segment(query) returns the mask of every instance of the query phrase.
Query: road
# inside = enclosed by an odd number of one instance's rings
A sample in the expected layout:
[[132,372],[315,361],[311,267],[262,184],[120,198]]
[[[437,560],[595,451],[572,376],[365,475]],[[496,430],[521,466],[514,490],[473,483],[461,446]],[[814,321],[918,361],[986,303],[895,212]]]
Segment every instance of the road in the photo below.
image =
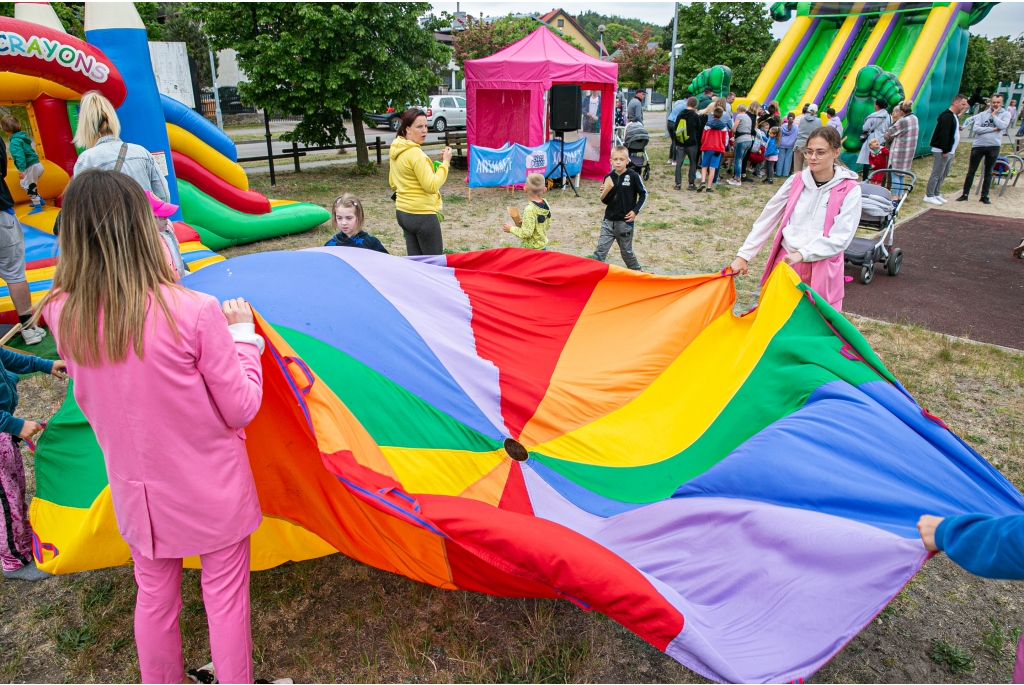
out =
[[[238,158],[266,156],[267,152],[266,139],[260,140],[235,142]],[[386,148],[397,134],[385,128],[374,129],[364,125],[364,133],[368,145],[371,149],[371,159],[375,159],[374,145],[377,137],[381,138],[382,148]],[[277,140],[277,136],[293,129],[294,123],[271,123],[271,132],[274,137],[272,145],[275,154],[289,154],[293,144]],[[308,166],[321,166],[339,163],[345,163],[354,160],[354,150],[345,155],[339,155],[339,159],[309,162]],[[265,128],[253,127],[242,129],[229,129],[228,134],[265,134]],[[431,132],[427,135],[426,143],[439,142],[444,141],[444,134]],[[269,166],[247,169],[247,173],[269,173]],[[288,159],[275,160],[275,169],[279,166],[284,167],[291,163]],[[349,136],[354,139],[354,134],[350,129]],[[300,166],[307,166],[300,158]],[[386,156],[386,149],[381,154]]]

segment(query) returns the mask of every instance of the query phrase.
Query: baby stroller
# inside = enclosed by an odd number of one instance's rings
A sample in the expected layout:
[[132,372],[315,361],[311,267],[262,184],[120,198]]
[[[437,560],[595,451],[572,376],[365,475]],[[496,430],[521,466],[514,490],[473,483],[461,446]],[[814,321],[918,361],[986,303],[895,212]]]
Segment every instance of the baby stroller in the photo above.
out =
[[[860,227],[879,231],[871,238],[854,238],[845,251],[844,258],[846,263],[861,267],[860,281],[868,285],[873,279],[875,263],[883,264],[889,276],[896,276],[900,271],[903,259],[902,249],[893,247],[895,225],[903,205],[916,183],[916,175],[908,171],[889,168],[872,171],[868,181],[859,183],[862,193]],[[900,200],[894,202],[892,194],[884,185],[891,185],[892,178],[897,176],[904,186],[903,194]]]
[[641,178],[645,181],[649,180],[650,170],[649,160],[646,150],[650,137],[645,127],[639,122],[630,122],[625,128],[621,143],[627,148],[630,161],[629,165],[641,174]]

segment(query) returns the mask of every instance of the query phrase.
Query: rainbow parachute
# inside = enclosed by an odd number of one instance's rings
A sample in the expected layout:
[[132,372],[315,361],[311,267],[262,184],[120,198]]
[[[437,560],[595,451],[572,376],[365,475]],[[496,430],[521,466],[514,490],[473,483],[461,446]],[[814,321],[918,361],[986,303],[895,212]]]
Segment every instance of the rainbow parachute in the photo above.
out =
[[[242,296],[254,303],[266,338],[264,404],[247,433],[250,458],[266,519],[254,538],[253,568],[338,552],[434,586],[510,596],[561,598],[606,614],[698,673],[722,681],[789,681],[812,674],[881,610],[927,559],[914,525],[922,513],[1024,514],[1024,499],[1005,479],[907,394],[852,326],[781,265],[765,286],[759,309],[737,318],[732,278],[719,276],[657,277],[557,253],[508,249],[406,260],[354,248],[252,254],[210,266],[186,279],[188,286],[224,298]],[[127,562],[128,550],[117,534],[99,451],[84,419],[70,398],[43,436],[37,458],[38,494],[31,507],[41,567],[61,573]]]

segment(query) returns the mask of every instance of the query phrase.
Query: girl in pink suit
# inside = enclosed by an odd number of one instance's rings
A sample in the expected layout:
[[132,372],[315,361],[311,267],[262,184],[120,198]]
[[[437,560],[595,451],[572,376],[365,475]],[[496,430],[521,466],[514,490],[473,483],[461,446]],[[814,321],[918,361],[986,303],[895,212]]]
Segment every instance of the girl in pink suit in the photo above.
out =
[[775,235],[762,280],[762,286],[780,261],[791,265],[801,279],[837,310],[841,310],[844,296],[844,252],[853,239],[860,220],[861,191],[856,173],[837,163],[841,142],[838,132],[833,127],[821,127],[812,131],[802,151],[807,161],[807,167],[789,178],[765,207],[730,267],[734,273],[746,274],[748,261],[758,253],[775,230]]
[[151,207],[138,183],[121,173],[94,169],[76,174],[65,193],[60,237],[61,259],[41,311],[51,326],[73,382],[75,398],[92,426],[103,452],[120,534],[130,546],[138,586],[135,633],[143,682],[188,682],[183,665],[178,617],[182,605],[180,590],[183,556],[200,555],[203,594],[208,616],[213,664],[220,682],[252,683],[253,674],[249,587],[249,536],[261,523],[261,512],[245,446],[244,428],[255,416],[262,398],[261,356],[264,342],[255,332],[252,312],[242,299],[218,304],[214,298],[176,285],[162,250]]

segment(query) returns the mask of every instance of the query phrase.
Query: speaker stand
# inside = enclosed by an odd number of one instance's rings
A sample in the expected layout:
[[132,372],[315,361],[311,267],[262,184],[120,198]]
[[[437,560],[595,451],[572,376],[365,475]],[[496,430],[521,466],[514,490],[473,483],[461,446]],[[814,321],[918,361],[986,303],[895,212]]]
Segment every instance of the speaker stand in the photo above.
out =
[[555,134],[560,143],[559,163],[547,174],[546,179],[554,175],[556,171],[562,170],[562,188],[564,189],[566,178],[576,197],[579,197],[577,189],[564,163],[564,132],[556,130]]

